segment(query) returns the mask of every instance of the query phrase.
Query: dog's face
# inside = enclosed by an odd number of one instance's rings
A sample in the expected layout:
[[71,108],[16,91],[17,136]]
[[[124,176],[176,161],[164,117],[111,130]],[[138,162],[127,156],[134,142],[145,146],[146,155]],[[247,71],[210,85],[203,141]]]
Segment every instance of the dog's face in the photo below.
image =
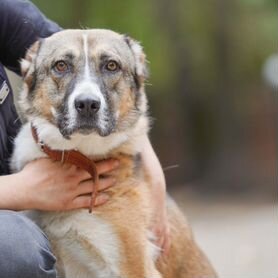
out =
[[87,134],[96,133],[101,136],[107,136],[112,133],[126,130],[136,123],[139,117],[146,112],[146,103],[144,91],[144,82],[146,73],[145,64],[145,57],[139,44],[133,40],[127,37],[108,30],[72,30],[62,31],[36,43],[31,47],[22,63],[22,73],[24,77],[25,88],[21,98],[21,108],[29,120],[39,117],[47,120],[58,128],[64,137],[68,138],[75,133]]

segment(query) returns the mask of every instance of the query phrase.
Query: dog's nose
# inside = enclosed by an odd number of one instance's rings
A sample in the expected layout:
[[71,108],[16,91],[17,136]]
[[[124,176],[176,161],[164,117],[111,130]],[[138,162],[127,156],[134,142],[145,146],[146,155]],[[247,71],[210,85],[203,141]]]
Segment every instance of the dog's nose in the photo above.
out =
[[100,104],[100,100],[94,97],[85,95],[80,95],[75,101],[75,107],[78,112],[81,116],[89,117],[92,116],[98,112],[100,108],[101,102]]

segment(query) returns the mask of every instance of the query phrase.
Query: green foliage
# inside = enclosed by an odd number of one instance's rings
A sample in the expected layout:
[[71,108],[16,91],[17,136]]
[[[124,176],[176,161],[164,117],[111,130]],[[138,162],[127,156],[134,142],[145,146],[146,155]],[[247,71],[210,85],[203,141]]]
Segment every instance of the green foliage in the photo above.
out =
[[[219,56],[216,37],[221,28],[220,14],[222,11],[217,8],[219,0],[201,1],[193,1],[177,0],[169,1],[170,5],[174,7],[174,18],[179,26],[172,32],[176,32],[177,40],[173,41],[164,27],[166,23],[162,23],[159,19],[159,1],[147,0],[136,1],[132,0],[113,1],[109,0],[64,0],[54,1],[34,0],[33,2],[50,18],[56,21],[65,28],[108,28],[122,33],[126,33],[141,41],[147,53],[152,75],[151,83],[162,93],[166,93],[176,82],[175,78],[179,67],[174,65],[183,61],[182,53],[173,53],[176,43],[183,44],[187,51],[188,64],[192,81],[197,91],[203,94],[217,93],[216,86],[218,79],[218,72],[223,70],[219,67]],[[226,30],[224,30],[227,42],[228,67],[233,80],[241,82],[249,82],[249,78],[257,78],[259,73],[261,64],[266,57],[274,51],[274,43],[277,19],[275,8],[275,1],[255,0],[226,1],[228,12],[226,10],[227,18],[223,18]]]
[[[262,65],[267,57],[277,50],[277,5],[276,0],[171,0],[123,0],[119,1],[105,0],[34,0],[33,2],[50,18],[66,28],[108,28],[119,32],[128,34],[142,43],[150,63],[151,78],[149,82],[153,85],[147,87],[151,97],[152,110],[159,119],[155,126],[155,138],[159,143],[161,155],[167,160],[173,150],[169,150],[168,146],[172,143],[177,154],[183,157],[192,154],[192,159],[207,160],[223,140],[228,142],[232,136],[238,137],[236,141],[242,142],[242,130],[249,120],[249,115],[254,107],[250,104],[254,98],[254,87],[256,92],[262,88],[261,71]],[[167,143],[161,142],[160,134],[167,135]],[[179,137],[168,138],[172,134],[179,132]]]

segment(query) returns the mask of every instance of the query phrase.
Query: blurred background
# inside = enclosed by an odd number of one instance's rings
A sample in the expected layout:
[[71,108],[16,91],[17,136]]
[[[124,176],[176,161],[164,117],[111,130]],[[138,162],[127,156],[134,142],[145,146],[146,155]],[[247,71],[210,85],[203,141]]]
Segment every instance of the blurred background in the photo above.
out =
[[65,28],[106,28],[128,34],[142,43],[148,58],[151,75],[147,87],[151,110],[154,122],[150,137],[164,169],[169,192],[174,196],[187,215],[192,225],[197,240],[209,257],[222,278],[269,278],[278,276],[278,213],[277,149],[278,111],[277,0],[211,0],[207,1],[195,0],[128,0],[117,1],[105,0],[64,0],[54,1],[34,0],[33,2],[50,18]]

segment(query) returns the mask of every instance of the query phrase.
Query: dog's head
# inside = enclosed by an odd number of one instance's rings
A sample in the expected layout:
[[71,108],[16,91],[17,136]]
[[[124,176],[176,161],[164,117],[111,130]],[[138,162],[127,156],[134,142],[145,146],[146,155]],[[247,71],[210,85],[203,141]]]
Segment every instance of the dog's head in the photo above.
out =
[[107,136],[114,132],[125,131],[136,123],[141,115],[146,113],[146,102],[144,90],[144,83],[146,76],[145,56],[140,45],[135,41],[126,36],[107,30],[95,29],[91,30],[72,30],[62,31],[36,43],[30,48],[21,64],[24,81],[24,91],[21,96],[21,107],[25,116],[30,120],[41,117],[57,127],[65,138],[69,138],[73,133],[88,134],[95,133],[101,136]]

